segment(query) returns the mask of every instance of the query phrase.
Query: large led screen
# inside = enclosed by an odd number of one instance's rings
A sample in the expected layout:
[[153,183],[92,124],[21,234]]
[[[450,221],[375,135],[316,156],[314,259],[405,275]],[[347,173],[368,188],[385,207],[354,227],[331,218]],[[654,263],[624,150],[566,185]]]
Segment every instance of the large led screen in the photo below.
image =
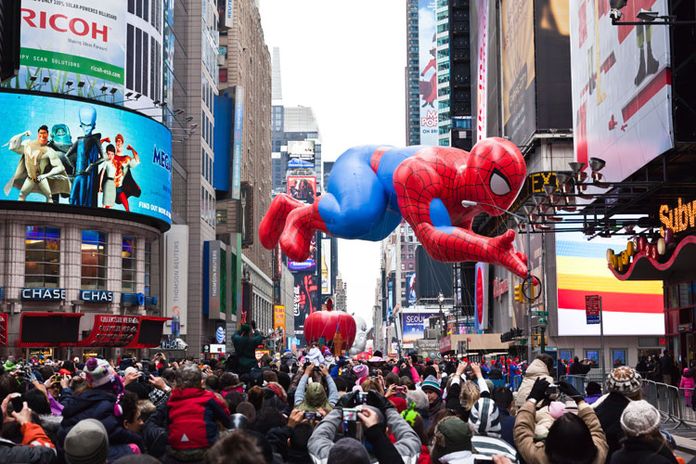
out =
[[626,240],[597,238],[589,241],[579,233],[563,233],[556,236],[556,255],[558,302],[558,336],[597,336],[601,333],[599,324],[587,324],[585,296],[590,295],[599,295],[602,299],[605,335],[664,335],[663,294],[662,281],[619,281],[608,269],[606,258],[607,249],[611,248],[618,253],[626,247]]
[[0,106],[6,116],[0,127],[0,194],[0,200],[54,203],[82,208],[100,208],[142,214],[171,224],[171,133],[165,126],[140,114],[102,105],[77,100],[17,93],[0,93]]

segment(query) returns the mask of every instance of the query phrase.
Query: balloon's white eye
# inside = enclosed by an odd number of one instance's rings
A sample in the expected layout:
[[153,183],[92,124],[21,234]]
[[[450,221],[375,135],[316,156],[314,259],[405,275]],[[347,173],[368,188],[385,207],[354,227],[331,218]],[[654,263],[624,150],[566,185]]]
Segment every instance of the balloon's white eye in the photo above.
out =
[[502,174],[498,171],[494,170],[491,176],[490,183],[490,188],[492,192],[496,195],[501,196],[508,194],[511,190],[510,186],[508,182]]

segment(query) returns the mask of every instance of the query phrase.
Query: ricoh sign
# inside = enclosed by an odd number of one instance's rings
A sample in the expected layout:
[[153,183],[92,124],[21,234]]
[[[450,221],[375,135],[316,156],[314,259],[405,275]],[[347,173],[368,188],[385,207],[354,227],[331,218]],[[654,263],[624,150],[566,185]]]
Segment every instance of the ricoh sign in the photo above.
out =
[[[23,0],[21,12],[20,67],[19,75],[9,83],[12,88],[35,88],[45,92],[64,93],[74,89],[77,96],[91,98],[104,93],[102,87],[115,88],[114,98],[120,100],[123,94],[126,41],[126,11],[128,2],[124,0]],[[72,81],[74,86],[66,86],[67,81]]]

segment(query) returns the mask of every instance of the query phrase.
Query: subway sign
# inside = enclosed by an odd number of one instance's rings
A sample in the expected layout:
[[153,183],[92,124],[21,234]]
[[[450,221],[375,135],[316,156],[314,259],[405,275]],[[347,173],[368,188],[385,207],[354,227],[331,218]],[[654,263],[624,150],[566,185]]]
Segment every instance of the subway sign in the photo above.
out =
[[113,302],[113,292],[104,290],[80,290],[80,300],[89,303],[109,303]]
[[21,293],[21,299],[29,301],[62,301],[66,299],[66,290],[63,288],[22,288]]

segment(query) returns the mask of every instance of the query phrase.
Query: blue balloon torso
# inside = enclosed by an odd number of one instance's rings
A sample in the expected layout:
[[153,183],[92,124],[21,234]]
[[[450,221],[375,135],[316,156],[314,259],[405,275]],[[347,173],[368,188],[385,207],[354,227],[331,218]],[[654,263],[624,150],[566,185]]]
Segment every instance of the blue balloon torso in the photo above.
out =
[[331,234],[340,238],[379,241],[387,237],[402,220],[394,188],[393,175],[399,164],[423,147],[417,146],[402,148],[389,148],[383,153],[375,171],[371,165],[374,154],[383,146],[362,146],[349,149],[338,158],[333,167],[327,183],[326,192],[320,198],[318,206],[319,213]]

